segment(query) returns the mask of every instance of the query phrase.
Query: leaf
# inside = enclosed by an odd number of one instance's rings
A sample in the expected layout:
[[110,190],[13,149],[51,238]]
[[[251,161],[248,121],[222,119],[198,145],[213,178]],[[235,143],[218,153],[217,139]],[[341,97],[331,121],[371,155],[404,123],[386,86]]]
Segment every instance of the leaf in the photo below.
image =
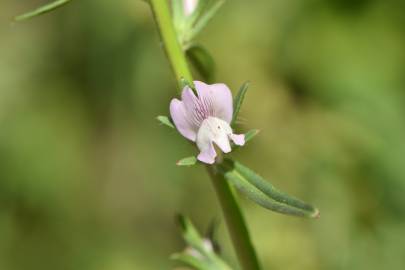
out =
[[15,17],[14,20],[17,21],[21,21],[32,18],[51,11],[60,7],[70,2],[72,0],[58,0],[53,2],[52,2],[39,7],[31,11]]
[[[201,0],[197,2],[197,5],[195,9],[192,14],[189,15],[186,19],[186,26],[188,29],[188,30],[192,29],[198,18],[200,18],[201,15],[207,7],[209,2],[209,0]],[[182,2],[181,0],[180,2]]]
[[207,50],[203,47],[199,45],[193,44],[195,45],[192,45],[186,50],[186,54],[188,58],[193,65],[202,77],[203,77],[204,81],[209,83],[213,81],[214,80],[215,68],[215,63],[212,57]]
[[196,229],[193,225],[190,220],[182,215],[177,215],[178,222],[182,231],[182,235],[184,239],[187,243],[189,245],[197,250],[202,253],[205,253],[205,249],[203,247],[203,240],[202,238]]
[[220,8],[225,2],[225,0],[218,0],[208,8],[209,9],[202,14],[201,14],[191,30],[186,38],[186,41],[190,41],[195,38],[196,35],[204,28],[217,12]]
[[263,207],[276,212],[289,215],[315,218],[319,217],[319,210],[302,201],[284,193],[278,190],[267,181],[248,168],[237,162],[230,159],[225,159],[222,164],[219,164],[219,172],[223,174],[225,178],[233,184],[236,188],[250,199]]
[[176,163],[176,165],[181,166],[192,166],[196,164],[197,162],[197,158],[194,156],[189,156],[191,157],[187,157],[180,160]]
[[237,94],[234,99],[234,111],[232,120],[231,125],[234,124],[237,118],[243,102],[244,98],[249,86],[250,82],[248,81],[247,81],[241,86]]
[[177,34],[181,35],[184,27],[184,20],[186,19],[184,15],[183,1],[181,0],[172,0],[171,3],[171,7],[173,16],[173,22],[178,32]]
[[254,137],[261,131],[257,129],[251,129],[253,130],[249,130],[245,135],[245,143],[249,141]]
[[205,232],[204,236],[211,241],[213,248],[215,253],[220,254],[221,252],[221,247],[218,240],[217,239],[217,233],[219,229],[220,222],[218,218],[213,218],[209,224],[209,225]]
[[176,128],[175,127],[172,122],[170,118],[169,117],[160,115],[161,116],[157,116],[156,119],[163,124],[172,128]]

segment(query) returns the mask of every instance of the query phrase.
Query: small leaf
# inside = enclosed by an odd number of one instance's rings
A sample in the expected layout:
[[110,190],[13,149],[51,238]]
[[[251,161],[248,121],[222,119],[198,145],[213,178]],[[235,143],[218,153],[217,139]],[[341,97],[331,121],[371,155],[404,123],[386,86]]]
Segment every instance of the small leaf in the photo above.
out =
[[225,2],[225,0],[218,0],[201,15],[196,22],[193,27],[186,39],[187,42],[193,40],[196,35],[204,28],[217,12],[220,8]]
[[157,116],[156,119],[163,124],[172,128],[175,128],[172,122],[169,118],[170,117],[159,115],[161,116]]
[[189,156],[191,157],[187,157],[180,160],[176,163],[176,165],[181,166],[192,166],[196,164],[197,162],[197,158],[194,156]]
[[249,85],[250,82],[247,81],[241,86],[237,94],[234,99],[234,111],[232,120],[231,124],[234,124],[237,118],[243,102],[244,98],[245,95],[248,89]]
[[245,135],[245,143],[249,141],[254,137],[261,131],[257,129],[251,129],[253,130],[249,130]]
[[220,254],[221,252],[221,247],[217,239],[217,233],[219,229],[220,222],[219,219],[215,218],[213,218],[210,223],[205,233],[205,238],[209,239],[211,241],[214,251],[216,254]]
[[178,32],[178,33],[176,34],[181,35],[184,27],[184,22],[186,18],[185,19],[184,12],[183,1],[179,0],[175,0],[171,1],[171,7],[173,16],[173,22]]
[[187,57],[202,77],[203,77],[204,81],[209,83],[213,81],[214,80],[215,68],[215,63],[212,57],[206,49],[199,45],[194,44],[187,49],[186,52]]
[[230,159],[225,159],[222,164],[219,165],[219,172],[223,174],[225,178],[233,184],[237,189],[248,197],[248,198],[267,209],[284,214],[296,216],[309,217],[315,218],[319,217],[319,210],[302,201],[284,193],[278,190],[268,182],[248,168],[237,162]]
[[182,215],[177,215],[178,222],[182,231],[182,235],[187,244],[194,248],[200,252],[204,253],[205,252],[203,246],[203,240],[197,230],[193,225],[190,220]]
[[178,39],[183,48],[188,45],[190,41],[189,37],[190,37],[193,30],[193,27],[196,21],[201,15],[207,6],[209,1],[205,0],[197,1],[197,5],[192,13],[188,15],[185,14],[184,5],[184,0],[172,0],[171,2],[172,4],[173,22],[176,29]]
[[[186,19],[186,26],[188,30],[192,29],[193,26],[196,22],[198,18],[200,18],[201,15],[207,7],[209,2],[208,0],[199,0],[201,1],[197,1],[197,5],[195,9],[192,14],[189,15]],[[181,0],[180,2],[182,2]]]
[[52,2],[39,7],[34,10],[31,11],[15,17],[14,20],[16,21],[20,21],[32,18],[33,17],[49,12],[62,6],[66,4],[72,0],[58,0],[53,2]]

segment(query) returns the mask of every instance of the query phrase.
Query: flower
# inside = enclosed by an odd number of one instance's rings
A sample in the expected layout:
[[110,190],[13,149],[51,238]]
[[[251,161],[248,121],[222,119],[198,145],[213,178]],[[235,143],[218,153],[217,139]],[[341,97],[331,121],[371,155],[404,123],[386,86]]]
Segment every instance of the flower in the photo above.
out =
[[237,145],[244,145],[246,137],[242,134],[234,134],[230,125],[233,115],[233,103],[231,91],[225,84],[217,84],[209,85],[199,81],[194,81],[198,96],[195,95],[192,89],[188,86],[184,87],[181,97],[182,100],[172,99],[170,106],[170,111],[171,117],[178,131],[186,138],[196,143],[200,151],[196,159],[208,164],[213,164],[217,155],[214,147],[214,143],[225,153],[229,153],[231,149],[229,140],[231,140]]
[[[183,4],[184,14],[187,16],[191,15],[193,13],[197,6],[198,2],[198,0],[183,0]],[[175,0],[173,1],[177,1],[179,0]]]

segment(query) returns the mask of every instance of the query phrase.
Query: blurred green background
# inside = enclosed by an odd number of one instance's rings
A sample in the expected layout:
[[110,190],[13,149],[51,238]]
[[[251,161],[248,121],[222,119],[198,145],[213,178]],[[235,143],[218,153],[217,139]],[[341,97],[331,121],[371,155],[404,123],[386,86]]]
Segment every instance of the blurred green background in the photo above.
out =
[[[160,126],[154,118],[160,114],[168,114],[169,100],[175,96],[176,86],[169,65],[161,48],[157,32],[148,7],[142,0],[91,0],[75,1],[52,13],[18,24],[11,23],[10,18],[46,2],[41,0],[1,0],[0,11],[0,269],[14,270],[41,269],[131,270],[172,269],[176,266],[167,257],[184,246],[173,217],[179,211],[189,216],[202,231],[213,218],[221,218],[221,212],[203,167],[181,168],[175,166],[175,161],[196,151],[173,130]],[[258,127],[262,133],[233,156],[272,181],[276,186],[319,207],[321,211],[320,220],[306,220],[274,214],[244,199],[242,203],[252,236],[265,269],[303,270],[330,269],[405,269],[405,5],[403,1],[363,0],[308,0],[231,1],[227,2],[198,40],[209,49],[217,63],[217,82],[226,82],[235,93],[243,81],[250,80],[251,86],[242,109],[240,131]],[[218,232],[225,259],[235,266],[236,262],[223,221]]]

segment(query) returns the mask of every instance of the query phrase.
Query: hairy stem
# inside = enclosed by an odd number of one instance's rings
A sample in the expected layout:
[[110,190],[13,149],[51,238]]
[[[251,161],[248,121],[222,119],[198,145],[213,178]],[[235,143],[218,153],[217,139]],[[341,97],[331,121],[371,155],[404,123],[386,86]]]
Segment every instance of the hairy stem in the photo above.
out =
[[[208,171],[217,194],[226,222],[230,236],[240,264],[243,270],[258,270],[260,269],[256,254],[250,238],[246,224],[236,199],[235,195],[232,191],[228,183],[221,174],[217,174],[214,166],[207,166]],[[150,0],[150,4],[161,35],[164,47],[180,88],[182,84],[181,80],[183,78],[192,83],[192,76],[183,51],[178,41],[174,27],[167,0]]]

